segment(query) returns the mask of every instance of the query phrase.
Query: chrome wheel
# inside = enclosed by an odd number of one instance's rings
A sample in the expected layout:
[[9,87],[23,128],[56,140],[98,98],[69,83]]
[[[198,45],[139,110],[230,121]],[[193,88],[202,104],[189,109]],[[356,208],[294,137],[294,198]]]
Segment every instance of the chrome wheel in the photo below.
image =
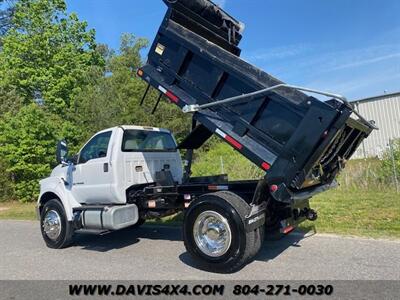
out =
[[53,210],[49,210],[46,214],[43,220],[43,229],[48,238],[52,240],[56,240],[59,236],[61,232],[61,220],[60,216],[57,211]]
[[194,224],[193,231],[194,239],[197,246],[203,253],[209,256],[214,257],[219,257],[223,255],[227,252],[230,247],[232,239],[232,235],[228,220],[218,213],[214,211],[203,211],[197,218]]

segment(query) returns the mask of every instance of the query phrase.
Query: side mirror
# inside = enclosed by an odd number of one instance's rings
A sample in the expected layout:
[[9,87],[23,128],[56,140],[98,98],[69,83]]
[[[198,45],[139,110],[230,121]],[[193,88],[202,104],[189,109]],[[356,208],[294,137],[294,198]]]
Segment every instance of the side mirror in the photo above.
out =
[[66,164],[67,160],[68,149],[67,144],[65,140],[60,140],[57,144],[56,157],[57,163],[62,164]]

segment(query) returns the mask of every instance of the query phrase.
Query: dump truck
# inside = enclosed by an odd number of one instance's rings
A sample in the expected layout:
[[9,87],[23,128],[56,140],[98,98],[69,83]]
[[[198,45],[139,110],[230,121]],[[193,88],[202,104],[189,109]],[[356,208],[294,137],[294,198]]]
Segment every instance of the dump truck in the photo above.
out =
[[[244,25],[209,0],[163,0],[168,9],[150,49],[146,64],[137,70],[137,75],[148,84],[141,105],[151,87],[157,89],[160,94],[153,111],[157,109],[163,96],[185,114],[190,114],[193,120],[190,132],[178,145],[168,129],[126,125],[112,128],[96,133],[75,156],[69,158],[66,142],[60,141],[57,148],[58,165],[49,177],[41,181],[41,190],[37,207],[43,238],[50,248],[64,248],[72,242],[74,233],[83,230],[113,231],[129,227],[137,227],[149,219],[159,218],[181,212],[185,215],[182,226],[184,246],[201,268],[216,272],[235,272],[251,261],[262,247],[265,236],[287,235],[305,220],[315,221],[318,213],[310,207],[310,198],[337,185],[335,179],[362,141],[376,128],[373,122],[363,118],[343,96],[285,83],[241,59],[239,45],[244,32]],[[194,151],[206,143],[212,136],[217,136],[263,171],[263,178],[231,181],[225,173],[195,178],[191,171]],[[317,94],[329,97],[324,102],[311,94]],[[185,151],[185,160],[181,160],[180,151]]]

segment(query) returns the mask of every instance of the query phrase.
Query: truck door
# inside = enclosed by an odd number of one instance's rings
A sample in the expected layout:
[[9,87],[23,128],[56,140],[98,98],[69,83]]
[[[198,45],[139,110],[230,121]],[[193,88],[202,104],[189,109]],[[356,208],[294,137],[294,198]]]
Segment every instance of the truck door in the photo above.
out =
[[111,186],[113,178],[113,175],[110,169],[110,159],[111,151],[110,140],[112,135],[112,131],[106,131],[95,135],[81,150],[79,154],[78,162],[73,172],[72,177],[73,185],[71,190],[73,195],[80,203],[93,204],[106,204],[112,202],[113,196],[111,192]]

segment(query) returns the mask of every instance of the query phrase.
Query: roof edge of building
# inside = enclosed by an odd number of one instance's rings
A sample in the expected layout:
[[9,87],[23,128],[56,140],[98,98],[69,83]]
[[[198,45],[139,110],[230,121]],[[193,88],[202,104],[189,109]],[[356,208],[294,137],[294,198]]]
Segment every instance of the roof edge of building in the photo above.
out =
[[362,99],[354,100],[350,102],[354,103],[362,103],[366,102],[375,101],[390,97],[399,96],[400,96],[400,91],[399,91],[397,92],[396,92],[380,95],[366,98]]

